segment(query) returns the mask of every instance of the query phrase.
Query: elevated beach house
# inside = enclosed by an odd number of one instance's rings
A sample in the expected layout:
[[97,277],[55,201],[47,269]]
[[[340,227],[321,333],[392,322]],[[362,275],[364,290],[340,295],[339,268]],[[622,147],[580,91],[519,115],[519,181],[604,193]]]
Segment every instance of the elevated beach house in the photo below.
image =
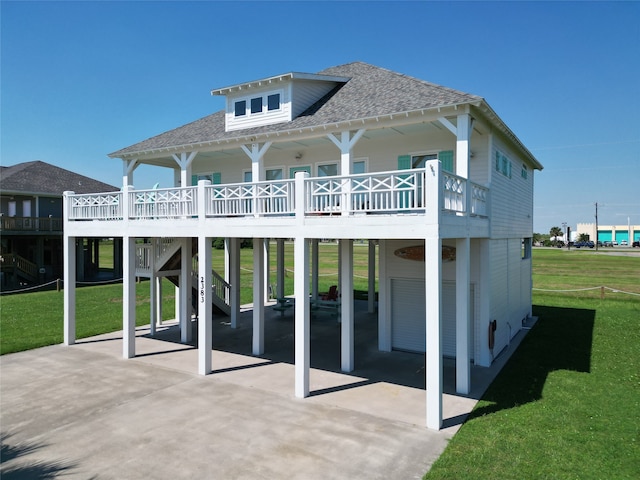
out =
[[[341,309],[341,370],[348,372],[354,369],[353,240],[369,241],[369,308],[378,312],[378,348],[383,351],[408,350],[426,354],[426,426],[438,430],[442,424],[443,356],[455,357],[457,391],[464,395],[470,391],[470,365],[489,366],[531,314],[531,257],[534,171],[543,167],[482,98],[360,62],[330,68],[315,74],[293,72],[215,89],[211,94],[226,97],[226,109],[110,154],[124,163],[122,190],[89,195],[66,192],[64,210],[65,278],[73,278],[75,237],[123,237],[124,289],[123,356],[135,357],[135,276],[152,277],[151,297],[157,296],[157,279],[165,274],[179,277],[178,309],[183,341],[189,342],[193,287],[197,293],[198,373],[205,375],[212,371],[212,310],[215,304],[227,309],[233,329],[239,310],[239,238],[254,239],[253,354],[264,352],[265,307],[264,240],[275,242],[278,268],[275,296],[282,297],[284,239],[293,239],[295,264],[295,393],[298,398],[310,395],[310,307],[317,297],[318,240],[329,238],[339,240]],[[175,188],[135,189],[134,170],[144,163],[174,170]],[[211,271],[211,243],[215,237],[225,237],[229,267],[226,274]],[[65,343],[75,342],[74,288],[65,289]],[[192,257],[196,249],[199,255],[194,277]],[[374,289],[376,275],[379,279],[378,293]]]

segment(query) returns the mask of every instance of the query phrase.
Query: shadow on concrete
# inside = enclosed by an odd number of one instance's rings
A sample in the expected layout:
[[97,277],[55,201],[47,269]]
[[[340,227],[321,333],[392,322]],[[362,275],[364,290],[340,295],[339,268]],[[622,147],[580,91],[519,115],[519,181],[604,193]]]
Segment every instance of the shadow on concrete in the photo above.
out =
[[568,370],[581,373],[589,373],[591,369],[591,355],[596,311],[592,310],[539,306],[534,306],[533,313],[539,318],[536,324],[523,340],[517,350],[483,395],[482,400],[489,403],[474,410],[468,419],[471,419],[538,400],[542,397],[542,390],[549,374],[557,370]]
[[0,477],[4,480],[31,479],[36,479],[40,480],[53,479],[66,474],[78,466],[73,463],[65,461],[56,461],[52,462],[28,460],[26,457],[47,446],[46,445],[34,442],[24,442],[13,445],[10,442],[11,434],[7,433],[0,433],[0,440],[1,445],[0,452]]

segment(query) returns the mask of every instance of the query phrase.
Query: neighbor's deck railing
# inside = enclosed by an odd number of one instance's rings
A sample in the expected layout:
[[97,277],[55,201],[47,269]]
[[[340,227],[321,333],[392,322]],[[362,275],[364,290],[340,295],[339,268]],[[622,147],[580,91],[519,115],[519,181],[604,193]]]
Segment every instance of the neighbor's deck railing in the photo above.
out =
[[[123,206],[124,192],[102,194],[76,195],[68,191],[68,220],[112,220],[124,218],[123,211],[126,207],[128,220],[140,220],[174,218],[206,218],[251,216],[258,217],[295,215],[300,207],[303,216],[322,215],[385,214],[395,215],[433,212],[433,205],[439,202],[442,211],[463,215],[487,216],[488,189],[451,173],[439,172],[439,181],[435,169],[430,164],[427,168],[342,176],[310,178],[305,174],[295,179],[264,182],[211,185],[203,180],[198,186],[145,190],[127,190],[127,206]],[[296,205],[296,189],[303,189],[304,195],[297,200],[304,205]],[[441,190],[436,196],[437,184]]]
[[11,217],[0,215],[0,231],[28,231],[35,232],[58,231],[58,232],[63,230],[63,219],[58,217]]

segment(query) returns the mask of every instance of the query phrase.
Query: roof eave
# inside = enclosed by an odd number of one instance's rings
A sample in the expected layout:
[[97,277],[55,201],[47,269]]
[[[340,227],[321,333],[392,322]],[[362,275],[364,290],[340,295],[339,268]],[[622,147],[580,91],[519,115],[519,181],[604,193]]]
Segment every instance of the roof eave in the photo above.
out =
[[288,73],[266,78],[219,88],[210,90],[211,95],[219,95],[223,96],[246,89],[256,88],[268,86],[272,84],[290,80],[307,80],[331,82],[345,83],[351,79],[349,77],[322,75],[297,72],[290,72]]

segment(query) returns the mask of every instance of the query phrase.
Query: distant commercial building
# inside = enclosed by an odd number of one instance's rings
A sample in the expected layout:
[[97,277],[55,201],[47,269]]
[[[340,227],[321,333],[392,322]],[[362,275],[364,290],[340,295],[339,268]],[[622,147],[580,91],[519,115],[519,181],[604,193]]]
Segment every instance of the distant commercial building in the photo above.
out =
[[635,241],[640,241],[640,225],[598,225],[596,230],[596,223],[577,223],[577,234],[588,234],[591,240],[604,242],[608,241],[613,242],[617,242],[619,245],[626,241],[630,245]]

